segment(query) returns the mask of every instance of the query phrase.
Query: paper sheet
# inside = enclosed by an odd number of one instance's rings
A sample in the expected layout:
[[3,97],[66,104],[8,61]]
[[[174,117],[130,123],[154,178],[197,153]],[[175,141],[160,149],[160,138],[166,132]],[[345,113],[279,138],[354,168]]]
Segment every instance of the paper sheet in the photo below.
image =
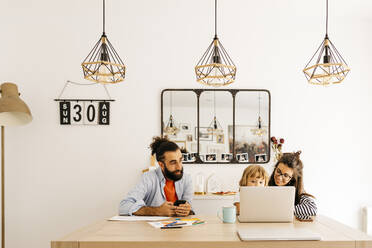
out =
[[[187,226],[193,226],[193,223],[200,221],[200,219],[198,218],[193,218],[189,219],[183,218],[185,219],[177,218],[175,221],[173,220],[157,222],[148,222],[149,224],[155,228],[160,228],[166,226],[168,224],[176,222],[177,223],[176,225],[184,227]],[[182,225],[178,225],[181,224],[182,222]],[[203,222],[204,224],[204,221]]]
[[170,218],[171,217],[155,216],[114,216],[107,220],[114,221],[160,221],[165,220]]

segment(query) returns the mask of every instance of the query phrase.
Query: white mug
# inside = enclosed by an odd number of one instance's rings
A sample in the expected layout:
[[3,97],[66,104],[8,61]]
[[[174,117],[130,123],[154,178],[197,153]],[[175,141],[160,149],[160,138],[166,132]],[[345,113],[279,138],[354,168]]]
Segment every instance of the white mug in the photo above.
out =
[[219,210],[217,214],[218,218],[222,220],[225,223],[235,223],[236,219],[236,207],[234,206],[231,206],[227,207],[222,207],[222,219],[221,216],[221,209]]

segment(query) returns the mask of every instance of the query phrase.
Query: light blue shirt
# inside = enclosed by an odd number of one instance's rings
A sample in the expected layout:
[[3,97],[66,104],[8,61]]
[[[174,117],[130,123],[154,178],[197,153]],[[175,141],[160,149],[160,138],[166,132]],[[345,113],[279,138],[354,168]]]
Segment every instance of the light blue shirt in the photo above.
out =
[[[164,189],[166,181],[164,176],[160,167],[156,168],[158,169],[144,173],[142,177],[140,182],[130,191],[125,199],[120,202],[119,209],[119,215],[131,215],[142,207],[147,206],[157,207],[163,204],[166,200]],[[175,187],[177,198],[180,200],[186,200],[190,205],[192,204],[193,190],[193,185],[191,177],[189,174],[184,173],[182,178],[175,182]]]

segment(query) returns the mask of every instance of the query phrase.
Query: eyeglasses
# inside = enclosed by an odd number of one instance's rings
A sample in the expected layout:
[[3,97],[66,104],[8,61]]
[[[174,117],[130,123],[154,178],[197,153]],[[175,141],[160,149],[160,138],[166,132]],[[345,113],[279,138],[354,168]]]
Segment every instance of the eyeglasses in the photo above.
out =
[[291,176],[286,173],[283,174],[282,171],[278,168],[277,167],[275,171],[276,175],[280,176],[287,181],[291,180],[292,178],[292,176]]

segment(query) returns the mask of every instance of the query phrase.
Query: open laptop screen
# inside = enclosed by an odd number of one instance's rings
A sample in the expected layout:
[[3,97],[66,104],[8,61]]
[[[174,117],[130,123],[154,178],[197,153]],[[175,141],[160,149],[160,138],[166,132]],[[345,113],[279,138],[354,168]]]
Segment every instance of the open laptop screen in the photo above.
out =
[[249,186],[247,187],[240,187],[240,211],[239,222],[292,222],[294,214],[295,187],[291,186],[284,186],[280,187],[276,186],[260,187]]

